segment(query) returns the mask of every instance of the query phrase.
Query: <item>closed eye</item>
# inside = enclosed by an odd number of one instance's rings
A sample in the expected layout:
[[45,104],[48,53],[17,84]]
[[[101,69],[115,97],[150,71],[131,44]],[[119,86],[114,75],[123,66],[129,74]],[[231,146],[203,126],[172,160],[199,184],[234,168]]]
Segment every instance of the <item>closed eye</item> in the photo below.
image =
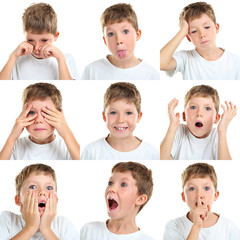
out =
[[197,30],[196,30],[190,32],[193,34],[197,32]]
[[209,27],[211,26],[207,26],[203,28],[208,29],[211,28]]

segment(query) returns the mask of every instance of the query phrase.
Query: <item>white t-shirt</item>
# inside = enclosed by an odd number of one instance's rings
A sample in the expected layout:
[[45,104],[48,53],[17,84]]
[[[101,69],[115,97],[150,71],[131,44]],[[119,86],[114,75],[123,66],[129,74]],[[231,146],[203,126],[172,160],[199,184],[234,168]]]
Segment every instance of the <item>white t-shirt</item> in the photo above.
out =
[[159,80],[160,78],[160,72],[157,70],[152,66],[142,61],[137,65],[133,67],[122,69],[124,68],[119,68],[115,66],[105,57],[105,58],[98,60],[87,65],[83,71],[81,79],[84,80]]
[[160,154],[155,147],[143,141],[141,143],[135,150],[127,152],[121,152],[112,148],[106,140],[104,136],[103,138],[100,139],[87,145],[84,149],[81,158],[83,160],[160,160]]
[[105,222],[91,222],[86,224],[82,227],[82,228],[80,232],[80,240],[153,240],[153,239],[145,234],[140,230],[134,233],[128,234],[115,234],[109,231],[107,227]]
[[[239,240],[240,238],[240,232],[236,225],[229,220],[219,216],[219,218],[216,224],[208,228],[201,228],[198,240]],[[189,234],[193,224],[185,215],[174,220],[169,221],[166,226],[163,240],[186,240],[188,235]]]
[[[48,58],[44,59],[38,59],[31,55],[27,55],[29,56],[20,56],[17,60],[14,66],[11,78],[13,80],[58,80],[59,78],[58,64],[57,60],[53,57]],[[77,67],[74,58],[69,54],[65,54],[65,59],[70,73],[72,78],[75,79],[79,79],[79,76]]]
[[167,74],[172,77],[176,72],[181,72],[184,80],[240,80],[240,58],[236,55],[230,52],[225,50],[222,56],[218,59],[214,61],[209,61],[200,56],[195,49],[186,51],[185,50],[177,52],[173,56],[177,63],[177,68],[173,71],[168,71]]
[[196,138],[189,130],[186,124],[180,124],[176,133],[174,141],[171,152],[173,159],[178,160],[217,160],[218,156],[218,133],[216,128],[212,128],[211,133],[205,138]]
[[[0,239],[3,240],[7,240],[11,239],[21,231],[25,225],[25,222],[21,215],[18,215],[14,213],[7,211],[5,211],[1,213],[0,218]],[[79,240],[79,234],[71,222],[65,217],[61,216],[56,216],[58,217],[55,217],[51,225],[52,230],[59,239],[64,240]],[[40,231],[37,231],[31,239],[32,240],[44,240],[44,239]]]
[[56,135],[55,139],[51,142],[47,144],[37,144],[31,141],[28,136],[21,138],[17,139],[15,143],[11,157],[11,160],[71,160],[71,157],[69,153],[65,143],[63,139],[57,135]]

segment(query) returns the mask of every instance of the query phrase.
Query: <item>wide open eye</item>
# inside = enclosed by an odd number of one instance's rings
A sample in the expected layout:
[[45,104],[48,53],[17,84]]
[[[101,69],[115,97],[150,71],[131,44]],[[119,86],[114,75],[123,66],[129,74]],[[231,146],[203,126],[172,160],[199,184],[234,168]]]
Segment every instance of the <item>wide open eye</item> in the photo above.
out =
[[122,188],[123,187],[127,187],[127,185],[124,181],[123,183],[121,183]]
[[30,185],[29,188],[31,189],[35,189],[38,188],[34,185]]

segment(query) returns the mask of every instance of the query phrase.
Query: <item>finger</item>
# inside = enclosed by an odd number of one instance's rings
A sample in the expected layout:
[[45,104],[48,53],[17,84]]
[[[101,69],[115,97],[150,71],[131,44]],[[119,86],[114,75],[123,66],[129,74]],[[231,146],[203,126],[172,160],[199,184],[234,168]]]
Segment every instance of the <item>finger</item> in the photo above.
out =
[[36,195],[35,192],[32,192],[30,200],[29,205],[30,212],[34,212],[34,207]]
[[27,102],[24,106],[22,113],[19,115],[22,115],[26,117],[27,117],[28,114],[32,107],[32,104],[27,104]]
[[44,107],[42,108],[42,112],[45,113],[50,116],[54,116],[57,117],[59,115],[59,111],[57,109],[53,108],[51,108],[48,106],[49,107]]
[[221,106],[223,110],[224,114],[226,112],[226,108],[222,103]]
[[58,120],[59,118],[55,116],[51,116],[43,112],[41,113],[44,118],[44,120],[46,120],[54,122],[58,122]]
[[200,197],[198,193],[197,196],[197,206],[201,206],[202,204],[201,198]]
[[227,102],[229,101],[225,101],[225,103],[227,107],[228,110],[230,107],[229,103]]

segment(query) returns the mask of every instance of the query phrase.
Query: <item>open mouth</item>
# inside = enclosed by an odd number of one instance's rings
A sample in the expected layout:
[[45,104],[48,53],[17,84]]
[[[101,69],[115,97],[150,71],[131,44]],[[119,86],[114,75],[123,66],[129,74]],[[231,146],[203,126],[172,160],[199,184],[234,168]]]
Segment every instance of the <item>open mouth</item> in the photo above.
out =
[[117,208],[118,206],[117,200],[116,202],[114,199],[108,199],[108,204],[110,209],[113,210]]
[[45,202],[40,202],[38,205],[39,208],[45,208],[46,205]]
[[129,127],[113,127],[118,131],[124,131]]
[[196,121],[195,126],[199,128],[203,127],[203,123],[201,122],[197,122]]

